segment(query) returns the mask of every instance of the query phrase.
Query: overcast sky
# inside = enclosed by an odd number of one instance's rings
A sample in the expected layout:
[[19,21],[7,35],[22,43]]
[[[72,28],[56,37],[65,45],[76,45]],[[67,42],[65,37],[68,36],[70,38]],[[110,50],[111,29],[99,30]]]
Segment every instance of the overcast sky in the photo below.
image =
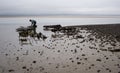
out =
[[120,0],[0,0],[0,15],[12,15],[16,14],[14,15],[24,14],[22,15],[31,14],[36,14],[34,15],[39,14],[99,14],[120,15]]

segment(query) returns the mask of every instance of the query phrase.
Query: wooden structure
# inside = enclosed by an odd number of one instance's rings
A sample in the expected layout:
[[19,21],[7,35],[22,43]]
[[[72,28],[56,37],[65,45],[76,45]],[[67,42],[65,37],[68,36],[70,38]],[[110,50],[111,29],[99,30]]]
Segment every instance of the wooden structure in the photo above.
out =
[[54,30],[54,29],[58,30],[62,27],[59,23],[58,25],[47,25],[43,26],[44,28],[44,30]]

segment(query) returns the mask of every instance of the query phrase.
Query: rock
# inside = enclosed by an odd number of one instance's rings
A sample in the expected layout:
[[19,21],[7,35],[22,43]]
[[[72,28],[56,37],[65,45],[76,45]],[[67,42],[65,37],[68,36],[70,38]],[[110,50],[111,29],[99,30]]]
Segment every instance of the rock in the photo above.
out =
[[77,51],[78,50],[74,49],[74,53],[77,53]]
[[16,70],[11,69],[7,71],[11,72],[14,72]]
[[60,50],[57,51],[60,52]]
[[77,39],[80,38],[85,38],[81,35],[77,35],[76,37]]
[[116,40],[120,42],[120,35],[118,35],[114,38],[116,38]]
[[94,39],[95,38],[90,38],[89,41],[93,41]]
[[91,64],[91,66],[96,66],[93,64]]
[[97,70],[98,73],[102,70]]
[[22,69],[26,69],[26,66],[23,66]]
[[81,62],[77,62],[78,65],[82,63]]
[[82,54],[82,56],[85,56],[85,54]]
[[120,49],[116,49],[112,50],[110,50],[108,51],[115,52],[120,52]]
[[96,61],[100,61],[101,63],[101,59],[96,59]]
[[19,59],[19,57],[16,57],[16,61],[20,60]]
[[79,43],[81,43],[85,42],[85,40],[84,40]]
[[78,60],[79,58],[80,57],[75,58]]
[[36,61],[33,61],[33,63],[36,63]]

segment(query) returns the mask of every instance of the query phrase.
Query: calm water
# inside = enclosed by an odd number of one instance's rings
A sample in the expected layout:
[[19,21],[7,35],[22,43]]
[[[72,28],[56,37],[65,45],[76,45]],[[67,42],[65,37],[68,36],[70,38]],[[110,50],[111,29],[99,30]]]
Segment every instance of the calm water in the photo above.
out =
[[[98,38],[96,43],[96,41],[91,42],[87,42],[88,38],[89,37],[85,37],[92,33],[88,33],[86,30],[82,30],[83,34],[82,32],[80,35],[84,35],[86,41],[82,43],[78,43],[80,42],[84,40],[85,39],[73,40],[75,39],[72,40],[68,38],[64,38],[63,40],[55,41],[54,39],[50,39],[50,37],[47,42],[45,41],[35,42],[33,43],[37,43],[37,44],[30,46],[21,46],[19,43],[18,34],[15,29],[21,26],[26,26],[30,25],[29,19],[33,19],[37,21],[38,29],[37,27],[37,32],[41,32],[45,34],[47,36],[49,36],[49,32],[47,32],[43,31],[43,25],[47,25],[54,24],[52,25],[61,24],[62,26],[73,25],[84,25],[89,24],[87,25],[96,24],[96,25],[99,24],[120,23],[120,19],[119,17],[115,18],[86,18],[88,17],[82,18],[65,18],[61,17],[57,18],[53,17],[52,18],[48,17],[15,17],[9,18],[0,18],[0,64],[0,73],[10,73],[10,71],[13,73],[48,73],[81,73],[97,73],[100,69],[102,73],[110,73],[111,69],[112,71],[112,73],[118,73],[119,71],[118,67],[116,67],[117,63],[118,65],[120,61],[118,58],[119,57],[120,59],[120,55],[109,52],[100,51],[99,49],[101,48],[105,49],[109,47],[115,48],[108,43],[110,42],[106,42],[102,45],[105,45],[105,47],[100,47],[101,41],[100,42]],[[97,48],[100,52],[98,54],[98,51],[93,49],[89,49],[89,47],[93,47]],[[90,66],[94,64],[96,66],[92,67]],[[95,38],[95,36],[91,35],[92,38]],[[120,47],[119,44],[120,43],[115,43],[118,44],[118,48]],[[77,50],[77,53],[72,53]],[[81,61],[79,60],[78,59],[78,58],[82,60]],[[52,48],[53,49],[48,49],[48,48]],[[81,64],[82,65],[77,65],[77,64]],[[96,46],[93,45],[96,44]],[[76,47],[77,45],[78,47],[78,48]],[[98,60],[98,62],[95,61]],[[91,70],[88,69],[92,68],[91,69]],[[106,58],[107,56],[107,60]]]

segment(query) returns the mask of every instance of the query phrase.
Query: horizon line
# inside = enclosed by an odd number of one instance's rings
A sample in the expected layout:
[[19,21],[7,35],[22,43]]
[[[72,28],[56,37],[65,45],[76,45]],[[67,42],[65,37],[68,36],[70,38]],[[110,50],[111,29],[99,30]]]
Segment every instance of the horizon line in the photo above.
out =
[[45,14],[35,15],[31,15],[27,14],[29,15],[0,15],[0,17],[120,17],[120,15],[114,15],[113,13],[113,15],[99,14]]

